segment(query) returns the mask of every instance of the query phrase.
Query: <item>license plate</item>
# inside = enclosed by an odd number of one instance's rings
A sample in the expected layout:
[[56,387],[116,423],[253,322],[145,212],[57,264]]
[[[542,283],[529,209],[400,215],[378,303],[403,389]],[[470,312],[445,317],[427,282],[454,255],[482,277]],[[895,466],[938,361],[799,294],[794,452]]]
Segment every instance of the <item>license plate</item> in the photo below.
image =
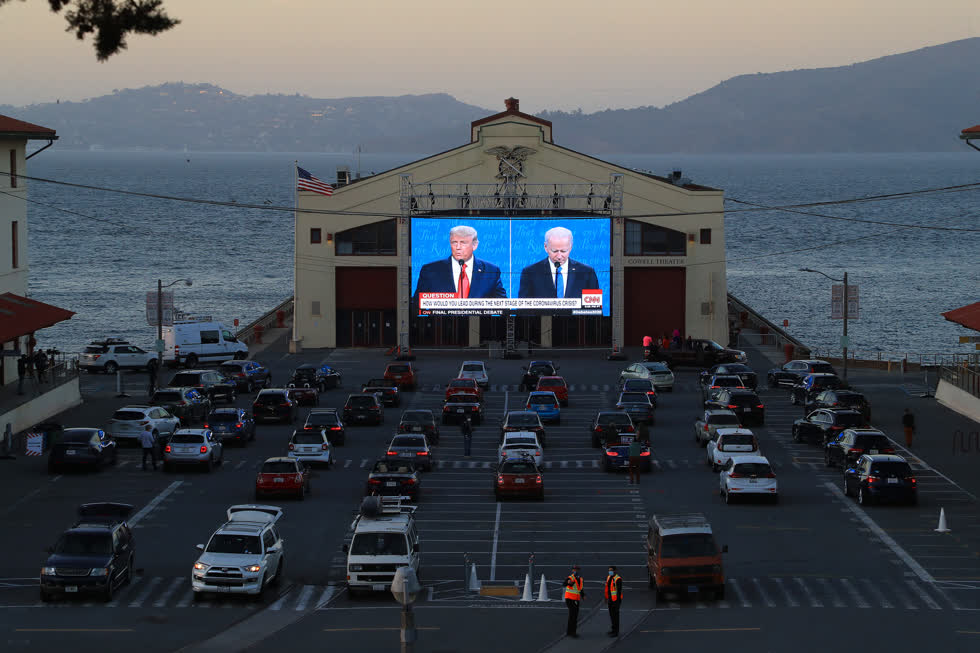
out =
[[385,591],[385,585],[383,584],[374,584],[370,587],[372,587],[372,591],[376,591],[381,592]]
[[743,412],[751,412],[752,409],[749,407],[744,407],[740,409]]
[[66,451],[66,455],[76,455],[77,452],[75,450],[69,449],[67,450]]
[[878,450],[876,449],[871,449],[870,452],[872,454],[877,454],[878,452]]
[[364,415],[357,415],[356,418],[358,420],[363,420],[367,417]]
[[400,453],[399,456],[402,457],[407,457],[414,458],[415,454],[411,452],[407,452],[403,453]]
[[274,481],[274,483],[284,483],[284,480],[286,479],[280,478],[275,478]]
[[65,586],[65,592],[70,593],[75,593],[79,590],[77,586]]
[[422,432],[422,427],[418,426],[412,428],[412,432]]
[[695,585],[689,585],[687,588],[687,592],[690,593],[698,593],[699,589],[699,587]]
[[525,483],[525,479],[521,478],[518,478],[514,480],[515,484],[523,484]]
[[890,484],[897,484],[899,483],[899,479],[897,478],[888,478],[887,481]]
[[456,411],[458,413],[463,413],[464,411],[465,410],[461,408],[457,408]]
[[229,593],[231,590],[230,586],[218,585],[216,590],[213,590],[219,593]]
[[385,485],[387,487],[396,487],[398,483],[394,482],[386,482]]
[[759,481],[758,480],[754,478],[750,478],[752,479],[749,479],[749,483],[751,484],[755,484]]
[[620,438],[621,443],[626,444],[631,443],[635,440],[634,436],[622,435]]

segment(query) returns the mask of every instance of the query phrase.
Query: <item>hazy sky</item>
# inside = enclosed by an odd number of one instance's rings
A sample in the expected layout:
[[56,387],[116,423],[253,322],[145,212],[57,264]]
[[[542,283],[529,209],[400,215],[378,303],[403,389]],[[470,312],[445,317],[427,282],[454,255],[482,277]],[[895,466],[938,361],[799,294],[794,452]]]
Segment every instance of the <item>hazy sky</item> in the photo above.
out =
[[620,108],[671,103],[738,74],[841,65],[980,35],[980,0],[693,0],[665,2],[654,0],[525,0],[521,2],[477,2],[473,0],[163,0],[170,14],[183,22],[171,31],[155,37],[130,36],[128,49],[101,64],[96,61],[91,40],[79,41],[66,31],[64,18],[49,11],[47,0],[29,0],[0,7],[0,103],[19,105],[63,99],[79,100],[122,89],[173,81],[213,83],[240,94],[296,93],[325,98],[446,92],[459,100],[500,111],[504,97],[515,95],[525,111]]

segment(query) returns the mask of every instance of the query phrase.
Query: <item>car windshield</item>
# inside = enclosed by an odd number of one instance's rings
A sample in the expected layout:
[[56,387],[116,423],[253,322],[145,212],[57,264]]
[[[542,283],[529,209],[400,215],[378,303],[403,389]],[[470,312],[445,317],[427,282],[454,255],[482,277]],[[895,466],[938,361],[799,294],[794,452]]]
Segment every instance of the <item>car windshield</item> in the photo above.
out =
[[391,447],[400,447],[423,448],[425,447],[425,439],[420,437],[397,437],[392,440]]
[[529,397],[529,403],[534,404],[554,404],[555,400],[553,396],[547,395],[533,395]]
[[388,373],[393,373],[400,374],[409,372],[409,366],[405,365],[389,365],[387,369]]
[[866,450],[869,449],[891,448],[891,443],[885,435],[871,434],[868,435],[858,435],[855,439],[855,447]]
[[373,471],[377,473],[404,474],[409,474],[414,472],[415,468],[413,463],[405,462],[395,462],[379,461],[375,463]]
[[538,426],[539,420],[536,414],[509,414],[507,420],[507,424],[509,427],[522,426]]
[[215,412],[210,415],[208,419],[209,422],[220,423],[234,423],[238,422],[238,416],[236,413],[222,412]]
[[747,433],[735,433],[733,434],[725,434],[722,438],[722,442],[724,446],[735,445],[754,445],[754,436]]
[[348,402],[349,406],[356,408],[370,408],[376,405],[375,399],[370,396],[352,396]]
[[372,556],[395,555],[400,556],[407,555],[408,550],[406,536],[401,533],[361,533],[354,536],[350,549],[350,556]]
[[738,417],[734,414],[711,414],[708,418],[708,423],[714,425],[735,425],[739,424]]
[[169,442],[172,444],[202,444],[204,441],[204,435],[193,433],[184,433],[176,432],[171,438]]
[[218,370],[223,373],[227,375],[236,375],[242,371],[241,366],[234,364],[223,364],[219,366]]
[[322,444],[323,438],[320,433],[310,432],[298,432],[293,435],[292,440],[293,444]]
[[735,465],[733,469],[734,473],[745,475],[765,476],[771,473],[771,468],[769,464],[765,463],[740,463]]
[[636,403],[649,404],[650,400],[645,393],[635,392],[625,392],[621,394],[620,401],[624,403]]
[[469,379],[458,379],[451,381],[449,387],[462,388],[474,388],[476,384],[475,380]]
[[533,463],[526,462],[512,462],[508,463],[504,463],[498,471],[503,474],[523,474],[536,473],[537,470]]
[[482,372],[484,369],[482,365],[478,364],[464,364],[462,367],[463,371],[472,372]]
[[536,440],[531,438],[508,438],[505,447],[507,449],[516,448],[514,449],[527,448],[535,448],[537,444]]
[[206,552],[217,553],[250,555],[262,553],[261,539],[257,536],[240,534],[232,534],[218,533],[213,535],[206,548]]
[[93,533],[69,532],[62,535],[54,549],[54,553],[69,555],[110,555],[112,551],[112,536],[108,533]]
[[281,403],[286,401],[286,396],[282,393],[261,393],[255,398],[255,403],[262,405],[268,405]]
[[712,535],[708,534],[698,533],[696,534],[680,534],[663,537],[661,553],[662,558],[717,556],[718,550]]
[[609,413],[599,415],[598,424],[603,425],[607,424],[628,425],[631,423],[629,416],[623,414]]
[[863,418],[861,414],[857,413],[844,413],[842,414],[837,414],[835,418],[835,423],[840,426],[847,427],[857,427],[863,425]]
[[832,366],[828,363],[815,363],[810,366],[810,371],[814,373],[825,373],[834,374],[835,372]]
[[164,402],[178,402],[182,400],[182,395],[178,392],[157,391],[153,396],[153,403]]
[[188,373],[178,373],[173,376],[168,384],[174,387],[184,387],[195,386],[200,383],[200,375]]
[[261,468],[261,474],[285,474],[296,473],[297,469],[295,463],[291,461],[266,461]]
[[113,414],[112,419],[116,420],[125,421],[141,420],[145,418],[145,414],[141,411],[119,410]]
[[912,470],[907,462],[899,461],[886,461],[882,462],[873,463],[871,469],[871,474],[877,476],[889,477],[890,476],[904,477],[912,475]]
[[314,413],[309,414],[306,421],[306,425],[316,426],[336,424],[338,419],[335,413]]

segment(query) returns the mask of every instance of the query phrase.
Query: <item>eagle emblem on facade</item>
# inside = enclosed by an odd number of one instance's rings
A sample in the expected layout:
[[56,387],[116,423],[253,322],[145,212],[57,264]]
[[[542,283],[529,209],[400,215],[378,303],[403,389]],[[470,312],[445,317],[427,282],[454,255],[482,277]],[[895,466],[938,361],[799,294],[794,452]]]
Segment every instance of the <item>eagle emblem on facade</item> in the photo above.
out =
[[508,146],[498,146],[485,150],[485,153],[495,156],[498,160],[498,172],[497,179],[514,181],[519,177],[525,177],[524,164],[528,156],[537,153],[534,149],[524,146],[506,147]]

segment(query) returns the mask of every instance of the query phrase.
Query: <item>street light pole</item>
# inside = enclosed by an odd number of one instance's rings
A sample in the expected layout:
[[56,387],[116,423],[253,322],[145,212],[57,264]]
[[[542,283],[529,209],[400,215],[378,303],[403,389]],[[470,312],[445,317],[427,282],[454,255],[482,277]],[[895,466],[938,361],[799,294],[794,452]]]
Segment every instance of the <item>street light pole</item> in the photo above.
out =
[[836,279],[818,270],[807,268],[800,268],[800,271],[813,272],[821,275],[836,283],[843,283],[843,337],[842,341],[843,367],[842,374],[845,384],[847,380],[848,360],[847,362],[848,352],[848,303],[849,295],[848,278],[848,274],[845,270],[843,274],[843,279]]

